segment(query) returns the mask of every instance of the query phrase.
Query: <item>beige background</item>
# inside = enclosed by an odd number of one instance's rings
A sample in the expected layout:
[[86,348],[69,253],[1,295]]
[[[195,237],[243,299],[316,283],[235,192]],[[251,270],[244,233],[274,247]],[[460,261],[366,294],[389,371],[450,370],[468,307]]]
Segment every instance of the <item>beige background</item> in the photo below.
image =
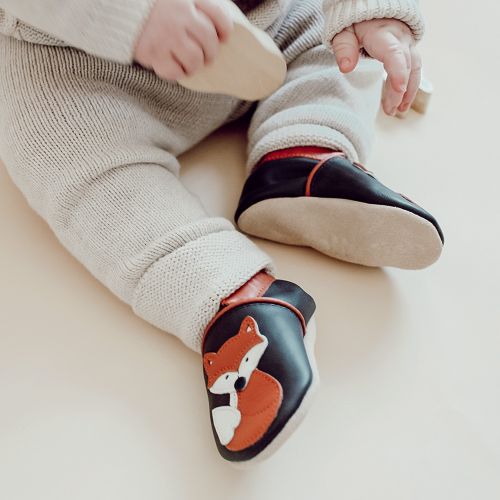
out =
[[[436,213],[448,238],[441,262],[425,272],[366,269],[334,261],[311,251],[258,241],[276,259],[282,276],[303,284],[318,300],[319,335],[317,350],[323,385],[311,412],[298,432],[271,461],[250,472],[236,472],[219,459],[212,442],[199,358],[174,339],[139,320],[64,251],[42,221],[33,213],[0,167],[0,309],[0,498],[7,500],[244,499],[248,498],[368,500],[500,499],[500,246],[498,89],[500,85],[498,55],[499,1],[424,1],[429,26],[428,36],[422,45],[427,71],[437,90],[428,116],[412,115],[405,122],[380,116],[377,144],[369,167],[391,186],[395,186]],[[183,157],[183,178],[212,213],[232,216],[243,180],[244,123],[217,134]]]

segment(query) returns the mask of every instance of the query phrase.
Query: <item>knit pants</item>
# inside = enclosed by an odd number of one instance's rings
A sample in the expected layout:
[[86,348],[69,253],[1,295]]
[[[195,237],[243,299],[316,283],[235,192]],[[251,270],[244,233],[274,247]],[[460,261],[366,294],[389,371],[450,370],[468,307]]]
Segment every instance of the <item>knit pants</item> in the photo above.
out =
[[248,168],[272,150],[298,145],[319,145],[343,150],[353,159],[363,159],[369,147],[380,90],[380,68],[374,61],[364,60],[353,76],[341,76],[331,53],[321,45],[323,18],[319,0],[295,2],[268,30],[285,55],[289,66],[287,82],[272,96],[255,105],[230,97],[189,91],[175,83],[162,80],[138,66],[126,66],[100,59],[72,48],[33,44],[2,36],[0,42],[0,154],[12,178],[34,210],[46,220],[61,242],[90,272],[145,320],[180,338],[187,346],[199,352],[203,329],[219,309],[221,301],[261,269],[273,270],[271,259],[223,218],[209,216],[195,197],[178,181],[179,167],[177,157],[225,123],[254,110],[249,132]]

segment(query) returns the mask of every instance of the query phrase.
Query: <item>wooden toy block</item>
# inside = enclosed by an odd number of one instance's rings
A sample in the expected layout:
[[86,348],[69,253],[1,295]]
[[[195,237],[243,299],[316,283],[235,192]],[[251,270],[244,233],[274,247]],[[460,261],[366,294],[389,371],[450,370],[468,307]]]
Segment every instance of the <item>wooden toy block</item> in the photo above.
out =
[[[182,85],[192,90],[230,95],[243,100],[256,101],[269,96],[283,84],[286,78],[287,66],[284,56],[269,35],[251,24],[243,12],[230,0],[219,0],[226,3],[232,14],[234,22],[234,29],[229,40],[221,45],[218,55],[213,63],[204,67],[195,74],[177,81]],[[417,95],[412,105],[412,109],[419,113],[424,114],[428,109],[433,90],[432,85],[427,79],[423,78]],[[405,114],[400,113],[396,116],[404,118]]]
[[421,83],[416,97],[412,105],[412,109],[419,113],[424,114],[426,113],[429,107],[430,102],[433,91],[433,87],[432,83],[428,80],[426,78],[422,77]]
[[270,95],[284,83],[286,77],[287,67],[285,59],[281,52],[269,35],[251,24],[241,10],[231,0],[219,0],[226,2],[233,15],[234,29],[228,41],[222,44],[214,62],[193,75],[178,81],[183,86],[193,90],[214,93],[219,93],[234,96],[243,100],[254,101],[262,99]]

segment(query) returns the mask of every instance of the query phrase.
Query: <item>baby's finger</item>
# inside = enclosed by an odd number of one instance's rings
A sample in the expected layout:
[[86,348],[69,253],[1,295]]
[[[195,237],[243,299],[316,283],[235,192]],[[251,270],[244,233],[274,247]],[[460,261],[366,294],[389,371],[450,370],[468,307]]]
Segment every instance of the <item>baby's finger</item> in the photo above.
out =
[[394,92],[394,95],[399,93],[401,98],[406,91],[407,87],[410,70],[409,63],[409,47],[401,42],[395,35],[388,31],[379,31],[375,36],[371,37],[367,40],[365,39],[365,48],[370,55],[384,64],[384,67],[388,75],[388,79]]
[[206,15],[212,22],[216,30],[221,41],[227,41],[233,29],[234,25],[233,19],[227,9],[225,9],[221,6],[221,2],[214,0],[196,0],[195,3],[196,7]]
[[336,59],[338,65],[342,73],[349,73],[355,69],[359,60],[360,47],[359,42],[352,28],[347,28],[333,38],[332,46]]
[[396,110],[398,105],[401,100],[400,94],[396,93],[392,87],[391,81],[387,78],[384,85],[382,101],[382,107],[385,113],[392,116],[395,115]]
[[204,54],[201,46],[186,33],[186,35],[178,40],[176,46],[172,51],[175,58],[179,61],[187,75],[191,75],[194,73],[204,65]]
[[411,71],[409,79],[408,88],[406,93],[403,98],[401,105],[398,109],[402,112],[406,112],[414,101],[421,83],[422,73],[422,64],[420,55],[415,48],[411,48]]
[[157,76],[165,80],[178,80],[187,76],[184,70],[179,62],[175,58],[172,53],[167,57],[163,57],[154,64],[152,69]]
[[381,32],[373,44],[373,47],[367,47],[371,55],[383,62],[386,71],[388,76],[383,99],[383,107],[387,114],[394,115],[404,96],[407,90],[410,71],[409,58],[409,47],[403,44],[390,32]]
[[198,11],[193,25],[188,27],[187,31],[190,36],[199,43],[203,50],[205,58],[205,63],[208,63],[214,60],[219,48],[219,41],[216,29],[212,22],[202,11]]
[[395,115],[397,110],[401,103],[404,93],[395,91],[389,79],[388,78],[385,84],[383,96],[382,101],[382,105],[385,113],[391,116]]

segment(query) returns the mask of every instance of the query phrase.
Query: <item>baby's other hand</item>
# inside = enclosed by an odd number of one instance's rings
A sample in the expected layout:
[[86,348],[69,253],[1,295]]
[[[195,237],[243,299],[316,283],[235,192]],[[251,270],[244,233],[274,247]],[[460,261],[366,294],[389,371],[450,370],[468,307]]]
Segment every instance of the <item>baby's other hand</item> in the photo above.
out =
[[205,65],[213,61],[218,51],[220,42],[227,41],[233,28],[233,22],[230,14],[218,0],[157,0],[136,43],[134,54],[134,60],[145,68],[153,70],[159,77],[168,80],[177,80],[192,74]]
[[339,67],[343,73],[348,73],[354,70],[358,63],[361,47],[365,50],[370,56],[382,62],[388,75],[384,90],[382,105],[385,112],[389,115],[394,115],[397,110],[404,112],[408,110],[416,96],[421,80],[421,58],[415,47],[415,42],[410,29],[405,23],[395,19],[373,19],[373,20],[357,23],[338,34],[333,40],[333,48]]

